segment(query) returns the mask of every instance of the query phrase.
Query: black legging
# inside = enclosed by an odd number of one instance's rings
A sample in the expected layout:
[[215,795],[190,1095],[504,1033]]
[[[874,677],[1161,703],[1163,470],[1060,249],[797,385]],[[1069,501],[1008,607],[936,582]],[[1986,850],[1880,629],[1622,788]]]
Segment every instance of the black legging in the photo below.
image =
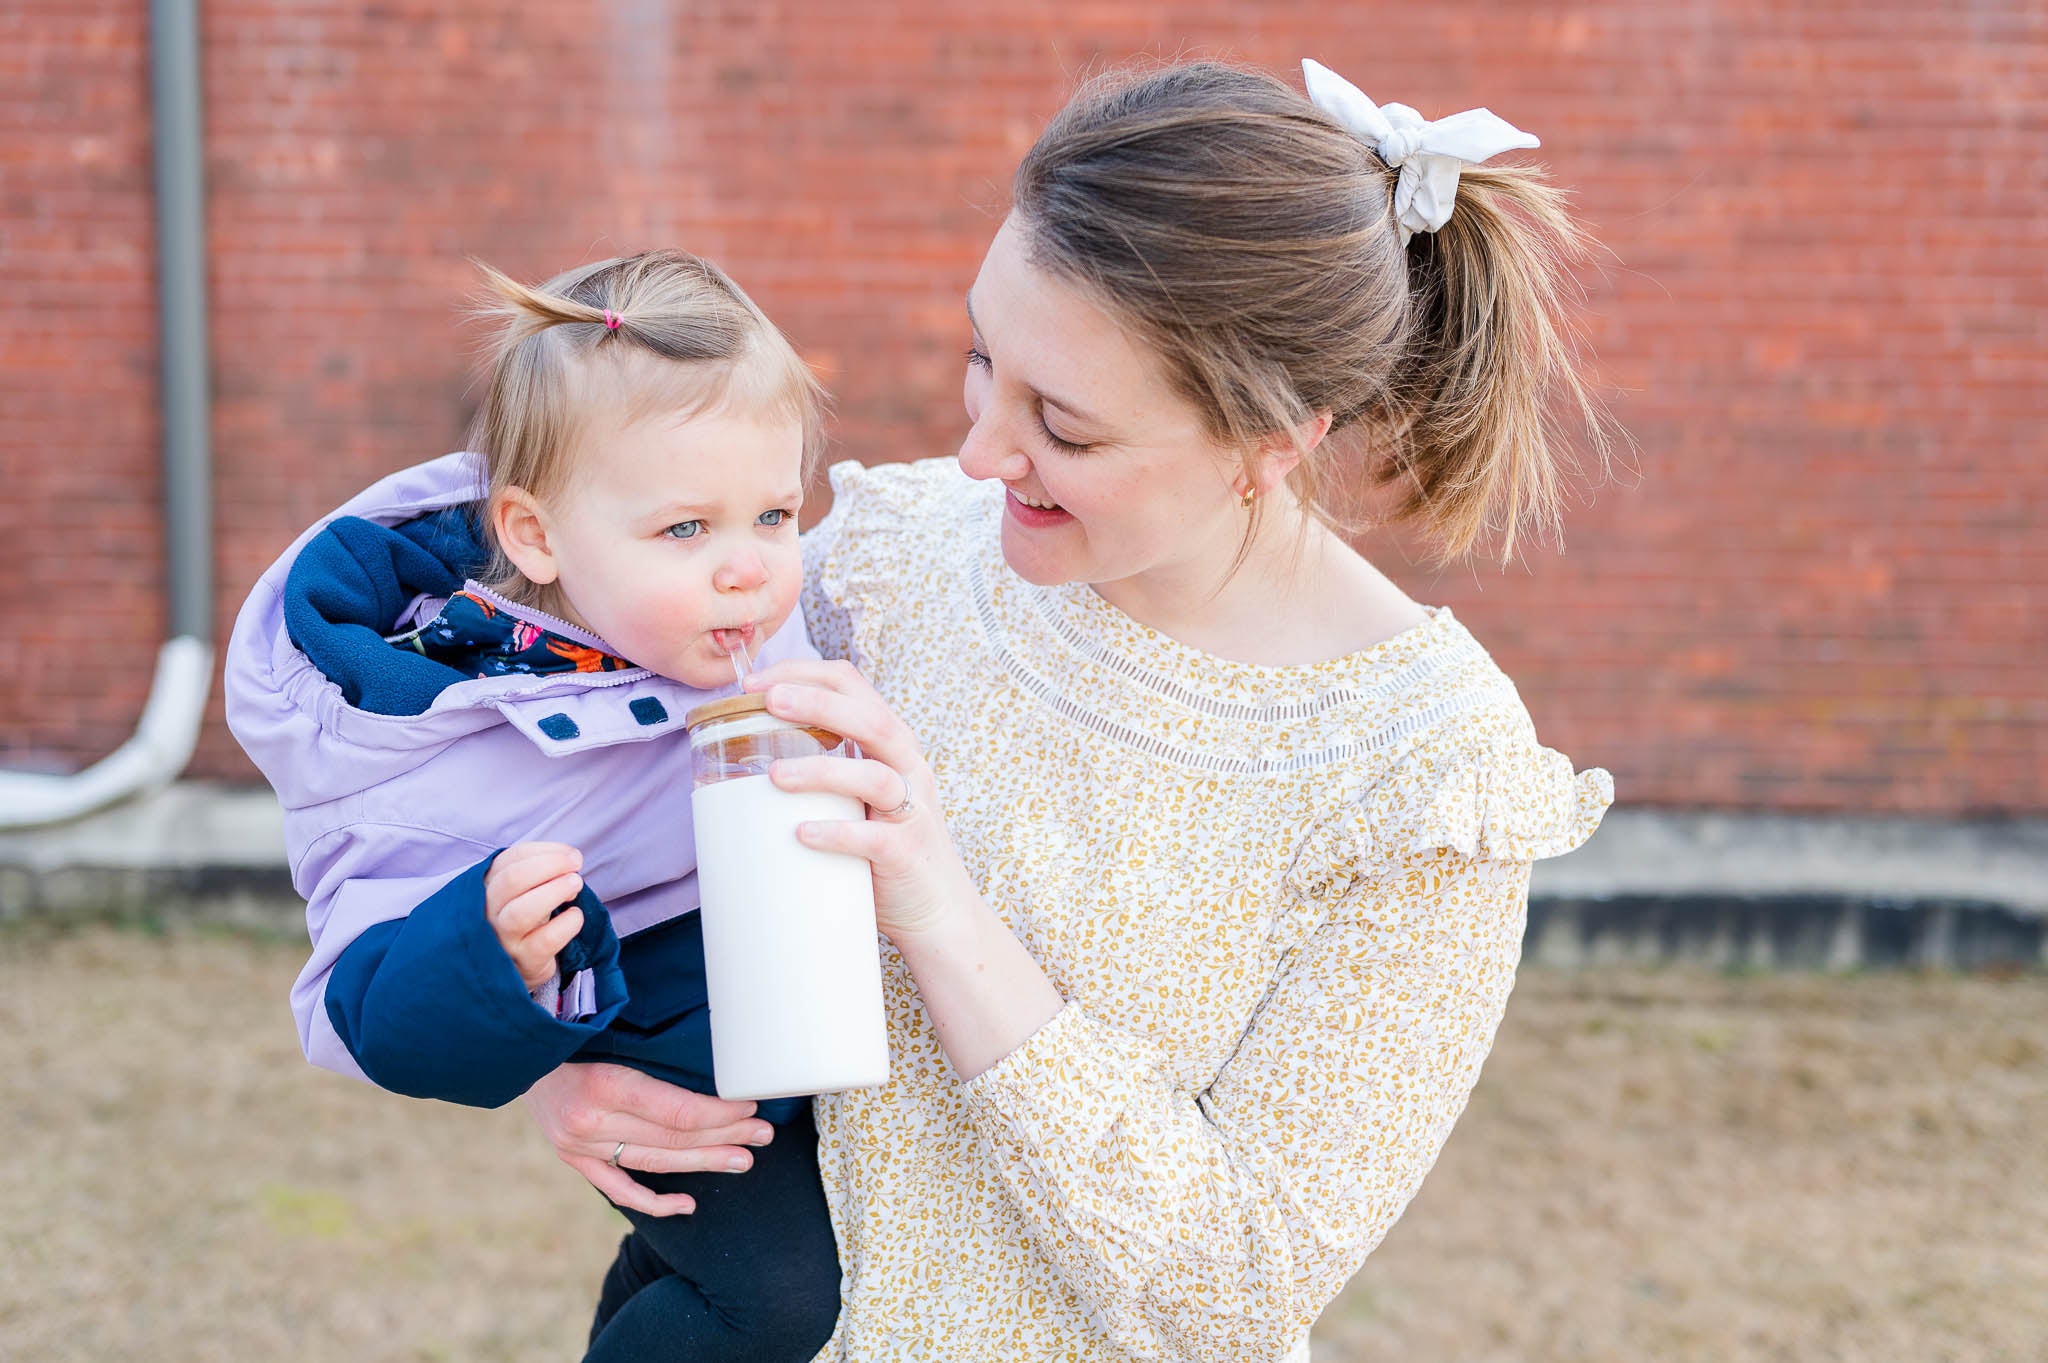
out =
[[657,1193],[685,1192],[697,1201],[694,1214],[658,1218],[621,1208],[632,1224],[603,1283],[584,1363],[806,1363],[823,1347],[835,1326],[839,1304],[839,1265],[816,1163],[816,1130],[808,1106],[795,1119],[777,1127],[772,1143],[754,1151],[754,1166],[744,1174],[633,1175]]

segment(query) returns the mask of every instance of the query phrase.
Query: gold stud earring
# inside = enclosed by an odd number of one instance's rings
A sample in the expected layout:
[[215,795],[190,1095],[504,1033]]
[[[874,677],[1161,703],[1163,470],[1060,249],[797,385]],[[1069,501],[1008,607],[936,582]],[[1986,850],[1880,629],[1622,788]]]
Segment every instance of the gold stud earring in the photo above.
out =
[[1247,510],[1251,508],[1257,494],[1255,490],[1249,488],[1241,494],[1241,507]]

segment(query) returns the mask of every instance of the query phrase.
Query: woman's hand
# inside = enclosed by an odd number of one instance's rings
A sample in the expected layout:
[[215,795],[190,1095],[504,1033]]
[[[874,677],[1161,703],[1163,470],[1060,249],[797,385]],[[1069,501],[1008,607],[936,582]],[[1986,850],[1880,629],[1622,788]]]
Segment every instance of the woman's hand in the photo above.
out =
[[779,718],[823,727],[857,742],[863,759],[822,757],[778,760],[770,771],[776,786],[790,791],[828,791],[861,800],[870,810],[865,821],[811,821],[797,826],[805,846],[864,857],[872,864],[878,925],[896,946],[916,985],[941,1046],[962,1081],[975,1078],[1031,1035],[1063,1007],[1062,996],[1008,927],[982,899],[962,864],[938,810],[936,784],[916,738],[868,682],[846,662],[787,661],[748,677],[747,690],[766,691],[768,710]]
[[900,947],[904,936],[927,932],[980,901],[959,859],[937,806],[936,785],[917,739],[853,665],[842,661],[784,661],[752,675],[744,682],[748,691],[765,692],[770,713],[785,720],[823,727],[854,741],[864,756],[858,759],[819,757],[780,760],[771,769],[771,778],[781,790],[838,793],[862,801],[869,809],[866,821],[813,821],[799,825],[798,837],[808,847],[866,858],[873,867],[878,928]]
[[561,1159],[617,1205],[658,1217],[694,1211],[694,1200],[683,1194],[656,1194],[625,1173],[627,1168],[659,1173],[744,1171],[753,1161],[747,1146],[765,1145],[773,1138],[772,1126],[754,1116],[753,1102],[730,1102],[687,1090],[625,1067],[600,1063],[569,1063],[559,1067],[530,1088],[525,1098],[544,1134]]

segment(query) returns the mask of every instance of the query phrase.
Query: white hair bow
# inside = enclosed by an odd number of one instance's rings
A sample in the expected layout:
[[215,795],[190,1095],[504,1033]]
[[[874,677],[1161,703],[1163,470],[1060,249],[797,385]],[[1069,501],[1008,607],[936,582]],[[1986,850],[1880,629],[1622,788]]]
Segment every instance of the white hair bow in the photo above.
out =
[[1394,199],[1395,215],[1404,247],[1415,232],[1435,232],[1451,217],[1462,164],[1477,164],[1508,150],[1539,147],[1540,141],[1483,108],[1469,110],[1432,122],[1401,103],[1378,106],[1352,83],[1311,59],[1303,59],[1304,76],[1309,100],[1375,149],[1385,165],[1398,170]]

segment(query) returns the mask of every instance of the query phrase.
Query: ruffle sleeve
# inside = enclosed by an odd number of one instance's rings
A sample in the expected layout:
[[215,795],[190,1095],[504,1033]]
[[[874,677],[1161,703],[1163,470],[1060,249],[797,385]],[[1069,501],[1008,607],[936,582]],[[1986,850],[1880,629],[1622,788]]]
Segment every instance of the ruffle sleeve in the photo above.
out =
[[1522,717],[1494,726],[1503,732],[1468,734],[1452,741],[1426,739],[1416,743],[1369,786],[1356,791],[1335,814],[1313,829],[1300,845],[1290,876],[1298,889],[1318,898],[1340,893],[1358,878],[1392,870],[1414,857],[1449,849],[1472,861],[1525,862],[1572,852],[1591,837],[1614,798],[1613,778],[1603,769],[1576,770],[1567,755],[1539,745]]
[[801,603],[810,637],[824,658],[849,659],[866,670],[860,626],[863,619],[888,620],[901,617],[901,593],[925,590],[926,575],[916,561],[930,550],[929,522],[972,486],[950,457],[868,467],[849,459],[827,470],[835,502],[826,517],[802,536],[804,579]]

